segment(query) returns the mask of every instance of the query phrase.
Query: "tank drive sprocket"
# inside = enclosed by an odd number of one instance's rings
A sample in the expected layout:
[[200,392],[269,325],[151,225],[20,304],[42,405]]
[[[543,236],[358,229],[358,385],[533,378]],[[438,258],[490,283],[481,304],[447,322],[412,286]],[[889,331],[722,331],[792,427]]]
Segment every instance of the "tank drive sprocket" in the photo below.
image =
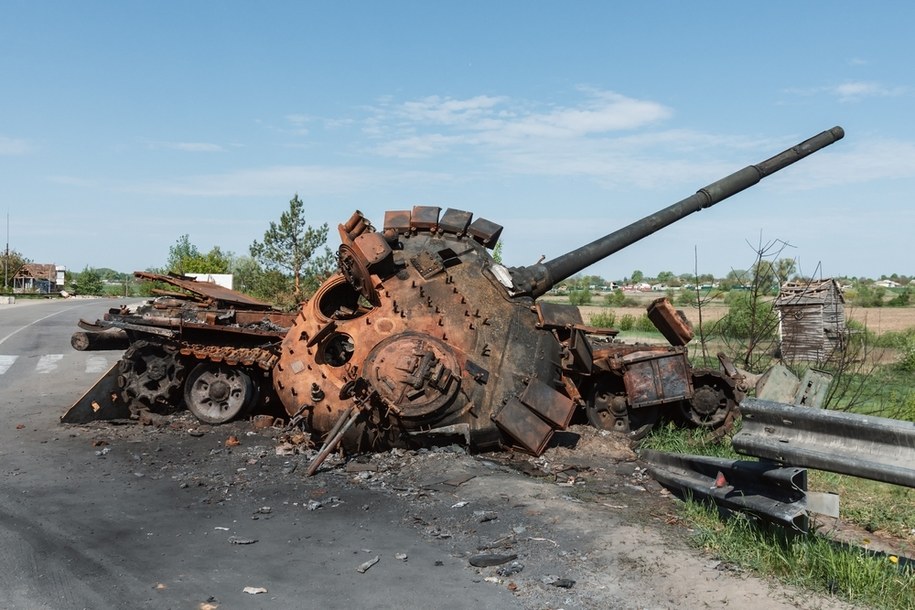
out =
[[639,440],[645,437],[653,428],[659,419],[661,413],[660,408],[656,405],[631,409],[622,380],[614,377],[606,377],[597,383],[588,397],[585,410],[589,423],[598,429],[623,433],[633,440]]
[[723,425],[732,411],[736,410],[742,395],[736,388],[735,381],[714,370],[706,369],[694,369],[692,379],[694,390],[691,400],[680,402],[681,415],[691,425],[703,428],[714,429]]
[[177,406],[179,392],[184,380],[185,368],[179,357],[178,346],[147,340],[138,340],[128,348],[119,364],[118,384],[123,398],[134,412],[145,409],[159,413],[172,412]]

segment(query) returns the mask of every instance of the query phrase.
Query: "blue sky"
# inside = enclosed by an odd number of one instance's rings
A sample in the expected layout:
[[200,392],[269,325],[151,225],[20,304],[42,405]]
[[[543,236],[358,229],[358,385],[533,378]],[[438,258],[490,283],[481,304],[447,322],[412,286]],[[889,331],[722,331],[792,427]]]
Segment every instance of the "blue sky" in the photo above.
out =
[[171,245],[185,232],[203,252],[214,246],[242,255],[299,193],[312,225],[330,224],[330,247],[338,245],[336,226],[358,208],[379,226],[385,210],[430,205],[468,210],[503,225],[505,263],[519,266],[552,257],[677,201],[718,178],[757,162],[837,124],[846,128],[846,139],[712,208],[693,215],[587,270],[617,280],[638,269],[650,276],[665,271],[715,274],[750,266],[757,242],[786,241],[803,274],[819,276],[913,274],[915,163],[914,3],[794,2],[734,3],[690,2],[54,2],[5,0],[0,9],[0,224],[9,213],[9,246],[34,261],[131,271],[164,265]]

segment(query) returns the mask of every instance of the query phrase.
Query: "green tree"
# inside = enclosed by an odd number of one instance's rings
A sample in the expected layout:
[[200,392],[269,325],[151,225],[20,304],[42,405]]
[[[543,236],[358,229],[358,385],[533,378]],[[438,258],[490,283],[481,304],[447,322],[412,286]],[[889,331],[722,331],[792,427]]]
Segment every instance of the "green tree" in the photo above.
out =
[[167,263],[167,272],[181,274],[193,273],[224,274],[229,272],[231,261],[231,254],[223,253],[219,246],[215,246],[208,252],[204,254],[191,242],[188,233],[180,236],[174,246],[170,247]]
[[642,271],[638,270],[634,270],[631,275],[631,283],[636,284],[641,283],[644,279],[644,275]]
[[104,284],[100,274],[87,266],[84,270],[74,275],[70,285],[70,289],[73,294],[80,295],[100,295],[104,293]]
[[282,306],[291,308],[298,302],[290,296],[292,292],[290,279],[278,270],[268,270],[263,268],[257,260],[249,256],[240,256],[233,259],[231,270],[233,277],[233,284],[235,289],[264,300],[273,302]]
[[738,286],[743,286],[749,282],[750,273],[746,270],[732,269],[719,284],[721,289],[726,291]]
[[659,283],[663,284],[668,285],[673,281],[676,276],[670,271],[663,271],[658,273],[657,279]]
[[293,280],[293,293],[297,301],[314,290],[332,271],[334,264],[334,254],[324,245],[323,253],[318,251],[326,242],[328,230],[327,223],[315,229],[308,224],[304,214],[304,205],[296,193],[290,201],[288,210],[282,213],[279,223],[271,222],[262,242],[254,241],[250,247],[250,254],[265,270],[279,270],[291,273]]
[[4,291],[10,291],[13,285],[13,278],[16,277],[24,265],[28,264],[32,261],[24,257],[18,252],[14,250],[8,250],[4,249],[0,254],[0,272],[5,282],[3,286]]
[[499,264],[502,264],[503,258],[503,241],[499,240],[494,247],[492,251],[492,257],[494,261]]

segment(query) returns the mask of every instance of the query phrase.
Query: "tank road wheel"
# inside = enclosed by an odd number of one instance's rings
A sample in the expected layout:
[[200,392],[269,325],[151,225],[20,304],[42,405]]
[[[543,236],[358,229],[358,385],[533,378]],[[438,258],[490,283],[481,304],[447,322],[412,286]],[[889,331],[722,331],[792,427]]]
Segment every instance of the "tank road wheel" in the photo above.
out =
[[614,431],[626,434],[633,440],[639,440],[645,437],[652,429],[660,416],[660,408],[656,406],[642,407],[635,409],[630,408],[620,379],[618,388],[614,388],[612,383],[602,380],[596,384],[589,397],[586,406],[586,414],[591,425],[601,430]]
[[189,375],[185,385],[184,398],[188,409],[202,422],[213,424],[225,423],[237,417],[247,414],[258,400],[258,394],[256,386],[249,375],[241,370],[221,363],[203,362],[195,367]]
[[185,368],[179,358],[177,347],[153,341],[141,340],[132,343],[119,363],[118,383],[125,401],[130,406],[132,411],[146,409],[160,413],[174,410],[178,391],[183,383]]
[[739,401],[733,382],[716,371],[693,370],[693,381],[694,393],[691,400],[680,402],[681,413],[689,424],[698,427],[714,429],[719,427],[725,423],[729,414],[736,408]]

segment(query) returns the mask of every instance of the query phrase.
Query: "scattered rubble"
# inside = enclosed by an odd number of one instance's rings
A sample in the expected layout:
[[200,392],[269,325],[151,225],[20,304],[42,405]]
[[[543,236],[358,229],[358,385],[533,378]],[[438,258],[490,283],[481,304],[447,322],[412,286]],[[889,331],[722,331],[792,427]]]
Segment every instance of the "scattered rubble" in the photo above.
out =
[[364,573],[369,570],[369,569],[380,561],[380,556],[376,556],[371,559],[359,565],[355,570],[360,573]]

